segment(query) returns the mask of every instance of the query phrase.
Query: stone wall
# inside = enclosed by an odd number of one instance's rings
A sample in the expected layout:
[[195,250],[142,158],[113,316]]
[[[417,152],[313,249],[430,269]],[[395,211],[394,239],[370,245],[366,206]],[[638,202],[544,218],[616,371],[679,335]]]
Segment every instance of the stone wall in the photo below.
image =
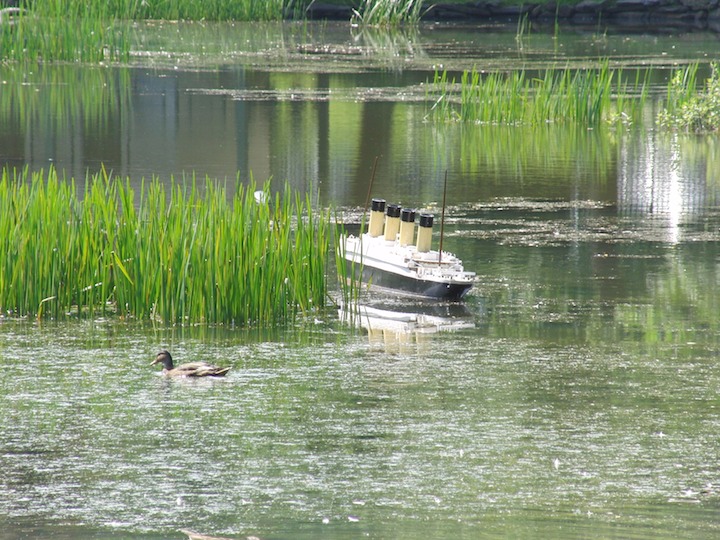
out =
[[[522,5],[508,6],[497,0],[488,0],[461,4],[427,2],[431,5],[422,20],[459,21],[515,22],[524,15],[531,21],[551,23],[557,22],[584,25],[598,25],[624,27],[628,28],[706,30],[720,32],[720,0],[582,0],[574,5],[558,4],[552,0],[545,2],[531,2]],[[352,8],[314,2],[308,10],[308,17],[316,19],[350,20]]]

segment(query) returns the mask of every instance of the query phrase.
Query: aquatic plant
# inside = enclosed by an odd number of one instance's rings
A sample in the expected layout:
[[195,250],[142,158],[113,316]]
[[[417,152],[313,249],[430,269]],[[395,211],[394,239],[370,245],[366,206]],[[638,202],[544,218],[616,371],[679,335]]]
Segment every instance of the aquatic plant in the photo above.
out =
[[279,20],[286,16],[293,14],[294,10],[299,9],[301,3],[294,0],[175,0],[171,2],[142,2],[135,0],[109,0],[108,5],[108,10],[120,18],[127,19],[198,20],[224,21],[237,20],[247,21],[270,20]]
[[[506,73],[481,73],[475,69],[463,71],[459,84],[445,72],[436,72],[427,99],[433,102],[429,113],[435,120],[469,122],[500,125],[558,123],[573,123],[590,126],[598,125],[603,121],[612,121],[621,118],[638,118],[647,93],[645,82],[636,79],[634,87],[629,88],[627,82],[621,85],[615,83],[616,74],[605,61],[598,69],[548,69],[533,77],[523,70]],[[631,92],[638,97],[639,105],[634,104],[628,97]],[[616,100],[613,110],[613,89],[623,97]]]
[[247,187],[238,182],[236,193],[229,201],[225,187],[207,178],[201,190],[196,180],[181,183],[173,182],[167,190],[157,179],[141,184],[137,198],[131,183],[103,172],[86,178],[83,192],[78,191],[75,180],[62,180],[53,168],[46,172],[3,171],[0,181],[0,313],[11,316],[53,317],[111,315],[172,323],[225,323],[239,325],[269,325],[290,321],[298,315],[324,307],[327,292],[326,271],[330,219],[327,214],[314,212],[307,198],[289,188],[271,198],[267,185],[258,197],[251,180]]
[[651,70],[646,70],[642,79],[640,70],[636,70],[634,80],[625,79],[623,69],[618,70],[615,78],[617,82],[615,90],[614,106],[607,116],[606,121],[611,124],[620,124],[629,125],[639,122],[643,116],[643,111],[649,95],[649,78],[651,74]]
[[109,0],[105,2],[77,2],[70,0],[20,0],[20,13],[12,18],[12,23],[0,23],[0,59],[19,61],[65,61],[76,62],[125,61],[129,59],[131,39],[131,21],[146,19],[181,20],[278,20],[300,12],[303,3],[292,0],[178,0],[171,2],[149,2],[134,0]]
[[531,23],[528,18],[528,14],[526,13],[518,18],[516,33],[515,39],[517,43],[519,48],[522,49],[524,45],[524,40],[525,36],[529,34],[531,30]]
[[111,16],[103,3],[82,3],[65,0],[21,0],[21,13],[13,19],[13,24],[0,24],[0,58],[17,61],[71,61],[90,62],[127,60],[129,56],[129,24]]
[[229,20],[278,20],[300,8],[304,2],[296,0],[186,0],[160,1],[122,0],[91,1],[79,3],[72,0],[20,0],[21,7],[39,16],[48,17],[60,17],[64,16],[76,18],[80,17],[95,18],[107,21],[118,20],[141,20],[145,19],[166,20],[210,20],[214,21]]
[[352,23],[362,26],[373,26],[396,27],[405,24],[417,24],[421,19],[423,12],[423,4],[422,0],[363,0],[358,9],[353,9]]
[[702,90],[698,89],[697,73],[700,65],[695,63],[676,69],[672,75],[668,85],[667,96],[663,108],[658,115],[657,121],[660,126],[686,131],[699,132],[710,132],[720,130],[720,64],[714,62],[710,65],[711,73]]

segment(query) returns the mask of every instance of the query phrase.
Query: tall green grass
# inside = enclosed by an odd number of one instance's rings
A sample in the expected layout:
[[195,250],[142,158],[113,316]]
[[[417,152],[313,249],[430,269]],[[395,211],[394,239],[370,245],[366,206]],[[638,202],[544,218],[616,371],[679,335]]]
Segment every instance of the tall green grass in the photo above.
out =
[[211,20],[215,21],[228,20],[278,20],[293,13],[293,8],[299,8],[305,3],[298,0],[119,0],[89,0],[85,2],[78,2],[74,0],[22,0],[20,6],[37,15],[49,17],[77,17],[97,18],[105,20],[134,20],[151,19],[174,20]]
[[720,64],[714,61],[710,66],[711,73],[702,86],[698,81],[698,74],[699,64],[695,63],[676,69],[673,73],[669,82],[664,107],[658,115],[657,120],[658,124],[664,127],[686,131],[701,132],[708,132],[720,130]]
[[293,0],[189,0],[157,1],[122,0],[108,0],[107,9],[117,17],[127,19],[198,20],[226,21],[235,20],[249,21],[268,20],[279,20],[286,16],[292,15],[294,9],[301,7],[301,2]]
[[18,317],[52,317],[111,315],[170,323],[223,323],[239,325],[271,325],[290,321],[300,314],[324,307],[327,295],[326,268],[330,236],[329,215],[313,211],[308,198],[286,187],[285,194],[269,197],[267,185],[264,191],[265,202],[256,202],[252,182],[247,188],[239,183],[236,194],[229,199],[225,187],[207,179],[201,192],[196,181],[173,184],[166,190],[158,180],[144,182],[137,194],[130,183],[104,173],[88,177],[81,193],[74,182],[62,180],[53,169],[43,173],[3,171],[0,181],[0,314]]
[[277,20],[301,12],[302,3],[294,0],[181,0],[167,1],[115,0],[78,2],[74,0],[20,0],[22,13],[13,20],[13,24],[0,24],[0,60],[25,61],[61,61],[94,63],[103,61],[122,62],[129,60],[131,21],[144,19],[229,21],[234,20]]
[[357,10],[353,9],[352,23],[362,26],[370,26],[393,27],[404,25],[411,25],[419,23],[425,8],[422,0],[362,0]]
[[69,0],[24,0],[20,3],[23,8],[22,13],[15,19],[14,24],[0,24],[0,59],[19,61],[77,61],[81,62],[124,61],[129,58],[129,22],[120,20],[109,12],[105,4],[97,2],[73,2]]
[[435,73],[427,98],[433,102],[429,116],[440,121],[455,121],[499,125],[540,125],[546,123],[572,123],[590,126],[597,126],[603,121],[623,118],[627,121],[639,119],[647,93],[645,81],[637,78],[633,86],[629,86],[627,81],[621,83],[621,73],[610,69],[605,61],[596,69],[573,70],[569,69],[550,69],[533,76],[523,70],[506,73],[495,73],[483,74],[475,69],[463,71],[459,84],[444,71]]

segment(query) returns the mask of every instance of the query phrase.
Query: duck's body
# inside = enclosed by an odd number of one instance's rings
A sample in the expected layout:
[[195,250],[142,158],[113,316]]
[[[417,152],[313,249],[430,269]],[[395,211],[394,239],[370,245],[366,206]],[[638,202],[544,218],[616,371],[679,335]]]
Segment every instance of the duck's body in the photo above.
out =
[[174,366],[171,354],[166,350],[161,350],[151,364],[152,365],[159,363],[163,365],[162,374],[168,377],[203,377],[212,376],[214,377],[225,376],[231,368],[229,367],[220,367],[204,362],[194,362],[186,363],[176,367]]

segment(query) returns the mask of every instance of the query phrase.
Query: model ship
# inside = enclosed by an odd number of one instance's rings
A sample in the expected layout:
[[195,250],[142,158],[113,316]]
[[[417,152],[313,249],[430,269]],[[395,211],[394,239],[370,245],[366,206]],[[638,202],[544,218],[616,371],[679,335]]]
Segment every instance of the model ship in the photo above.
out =
[[393,204],[386,205],[385,199],[373,199],[367,231],[358,236],[348,235],[342,239],[340,248],[348,266],[348,275],[371,286],[402,293],[439,299],[458,300],[463,298],[471,288],[475,279],[475,273],[465,271],[461,260],[453,254],[442,250],[442,241],[439,250],[431,249],[434,216],[421,212],[416,233],[415,228],[416,211]]

